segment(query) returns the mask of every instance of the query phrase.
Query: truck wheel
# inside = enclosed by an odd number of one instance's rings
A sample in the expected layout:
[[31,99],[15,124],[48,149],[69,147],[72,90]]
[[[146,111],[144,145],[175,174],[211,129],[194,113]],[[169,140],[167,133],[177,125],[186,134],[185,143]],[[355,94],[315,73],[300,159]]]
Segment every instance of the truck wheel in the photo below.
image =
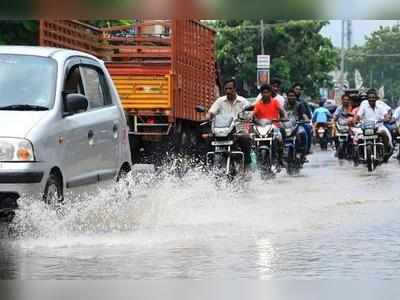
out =
[[50,208],[55,209],[56,209],[63,203],[64,199],[62,183],[60,178],[54,174],[50,174],[49,178],[47,182],[44,190],[43,199],[44,202],[49,205]]

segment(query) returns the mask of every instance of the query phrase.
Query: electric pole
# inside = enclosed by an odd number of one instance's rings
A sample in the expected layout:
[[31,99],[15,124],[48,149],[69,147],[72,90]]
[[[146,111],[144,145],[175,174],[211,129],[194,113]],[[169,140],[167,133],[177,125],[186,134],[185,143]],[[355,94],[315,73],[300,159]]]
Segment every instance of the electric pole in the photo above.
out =
[[340,75],[340,94],[343,95],[344,93],[344,73],[345,55],[345,20],[342,20],[342,24],[341,41],[341,56]]
[[262,19],[261,19],[260,23],[260,27],[261,41],[261,55],[262,55],[266,54],[263,52],[265,52],[264,47],[264,23]]
[[352,20],[347,20],[347,49],[350,49],[352,46],[353,28],[352,27]]

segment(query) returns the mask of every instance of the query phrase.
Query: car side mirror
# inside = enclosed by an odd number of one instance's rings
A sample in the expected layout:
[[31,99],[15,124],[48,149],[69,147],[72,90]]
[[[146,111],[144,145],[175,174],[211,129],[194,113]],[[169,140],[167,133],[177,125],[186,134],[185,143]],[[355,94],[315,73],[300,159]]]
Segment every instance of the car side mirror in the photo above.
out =
[[203,113],[206,112],[206,108],[205,107],[201,105],[197,105],[195,108],[195,111],[199,113]]
[[67,116],[75,114],[84,111],[86,111],[88,107],[88,101],[87,97],[81,94],[67,94],[64,98],[64,116]]

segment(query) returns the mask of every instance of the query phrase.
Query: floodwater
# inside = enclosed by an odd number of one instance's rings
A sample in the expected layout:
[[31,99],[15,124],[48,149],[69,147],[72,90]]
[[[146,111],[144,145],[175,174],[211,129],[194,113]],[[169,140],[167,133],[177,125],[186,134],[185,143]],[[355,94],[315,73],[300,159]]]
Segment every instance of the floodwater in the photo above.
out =
[[[39,201],[24,198],[20,202],[20,209],[10,229],[4,226],[0,244],[0,279],[157,279],[190,278],[196,279],[215,278],[304,279],[312,278],[387,279],[400,277],[400,196],[399,192],[400,168],[396,160],[378,168],[371,176],[363,165],[356,169],[348,162],[339,163],[333,156],[333,152],[316,152],[299,177],[289,177],[283,172],[271,180],[263,181],[255,173],[248,182],[232,185],[216,186],[214,180],[199,171],[192,171],[180,179],[171,175],[156,179],[146,176],[128,188],[123,184],[88,195],[67,203],[63,217],[58,216]],[[11,236],[5,234],[10,230]]]

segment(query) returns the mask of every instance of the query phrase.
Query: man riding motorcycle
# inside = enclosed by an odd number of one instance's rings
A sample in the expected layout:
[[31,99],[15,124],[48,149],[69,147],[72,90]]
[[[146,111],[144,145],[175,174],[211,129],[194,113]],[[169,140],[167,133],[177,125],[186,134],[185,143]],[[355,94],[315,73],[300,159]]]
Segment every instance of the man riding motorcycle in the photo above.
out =
[[371,89],[367,91],[368,100],[364,100],[361,104],[357,113],[354,119],[355,123],[366,121],[379,121],[383,122],[379,125],[377,133],[382,139],[385,149],[384,161],[387,162],[391,155],[392,155],[393,149],[392,137],[388,129],[384,126],[383,121],[387,120],[391,117],[389,113],[391,109],[388,105],[379,99],[376,89]]
[[[324,101],[320,101],[319,106],[320,107],[316,109],[313,114],[312,121],[314,125],[314,132],[315,136],[318,136],[318,131],[321,127],[325,129],[325,135],[327,135],[328,126],[329,124],[329,120],[332,116],[328,109],[324,107]],[[327,144],[327,136],[325,136],[326,142],[320,145]]]
[[[286,101],[285,99],[281,94],[280,88],[282,83],[281,80],[277,79],[273,79],[271,80],[272,96],[275,100],[276,99],[283,109]],[[262,93],[260,92],[256,99],[256,102],[260,101],[262,98]]]
[[[310,105],[309,105],[304,97],[303,92],[303,85],[299,83],[295,83],[292,87],[296,95],[297,99],[298,102],[303,104],[306,110],[306,115],[311,121],[312,117],[312,111]],[[311,148],[312,144],[313,134],[313,130],[311,124],[304,124],[304,129],[306,130],[308,141],[309,141],[307,150],[307,154],[312,154]]]
[[[271,85],[265,84],[259,88],[262,96],[261,100],[256,103],[254,107],[254,118],[259,120],[264,119],[271,120],[269,121],[279,120],[286,117],[285,112],[280,104],[277,99],[273,98],[273,91]],[[279,122],[275,122],[274,126],[275,135],[277,138],[277,148],[278,162],[280,166],[283,166],[283,143],[285,134],[285,130],[281,130],[281,125]]]
[[[288,119],[294,118],[297,121],[303,121],[308,122],[310,120],[307,114],[307,110],[303,102],[297,102],[297,97],[295,91],[291,88],[287,93],[287,102],[284,108],[288,116]],[[296,135],[299,136],[298,140],[303,141],[305,145],[301,145],[301,148],[304,149],[304,160],[306,160],[307,150],[311,142],[307,134],[304,124],[298,126]]]
[[348,115],[352,114],[353,109],[351,101],[350,96],[349,96],[345,94],[342,97],[342,105],[339,106],[336,110],[333,116],[333,121],[336,122],[340,119],[344,118],[350,125],[351,121],[352,123],[353,117]]
[[[344,94],[342,97],[342,105],[339,106],[336,110],[333,116],[333,124],[335,125],[338,122],[342,124],[346,124],[347,126],[351,126],[352,124],[354,115],[352,114],[353,110],[351,98],[348,94]],[[339,139],[338,139],[336,130],[335,126],[332,127],[335,129],[335,142],[336,150],[338,150]],[[337,152],[336,155],[337,157]]]
[[[247,107],[249,106],[249,102],[243,97],[237,95],[236,88],[236,82],[233,78],[224,82],[224,87],[225,95],[217,99],[213,104],[209,110],[207,116],[209,120],[213,120],[217,114],[229,114],[236,117],[240,113]],[[249,135],[245,133],[241,133],[238,137],[237,143],[243,152],[244,156],[245,163],[245,167],[249,166],[251,162],[251,158],[250,154],[251,150],[251,140]]]

